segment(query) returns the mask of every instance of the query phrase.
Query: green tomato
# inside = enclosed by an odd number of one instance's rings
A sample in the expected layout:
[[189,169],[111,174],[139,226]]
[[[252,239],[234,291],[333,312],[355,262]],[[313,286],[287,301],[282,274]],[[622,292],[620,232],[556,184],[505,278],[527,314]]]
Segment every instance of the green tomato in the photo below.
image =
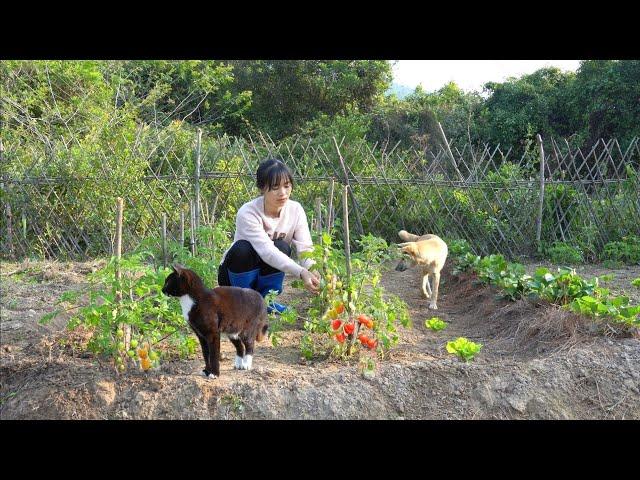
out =
[[135,351],[133,350],[128,350],[127,353],[127,355],[131,358],[135,357]]
[[125,349],[125,345],[124,342],[119,342],[117,345],[118,350],[123,350]]
[[122,329],[118,329],[116,333],[117,338],[123,338],[124,336],[124,331]]
[[138,345],[138,341],[136,340],[131,340],[130,345],[132,348],[136,348]]
[[158,359],[159,358],[159,354],[155,351],[152,351],[149,355],[149,359],[152,361],[154,361]]

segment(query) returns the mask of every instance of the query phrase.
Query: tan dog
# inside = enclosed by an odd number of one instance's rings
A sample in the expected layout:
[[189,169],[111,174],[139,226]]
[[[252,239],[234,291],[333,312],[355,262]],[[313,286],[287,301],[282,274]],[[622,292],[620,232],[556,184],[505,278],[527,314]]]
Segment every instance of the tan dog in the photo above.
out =
[[[439,237],[432,234],[428,234],[421,236],[411,234],[404,230],[400,230],[399,235],[406,242],[398,244],[402,252],[408,254],[413,263],[422,266],[423,272],[422,290],[426,298],[431,300],[428,308],[437,309],[437,302],[440,278],[440,273],[445,263],[448,253],[448,248],[445,242]],[[428,278],[431,273],[433,276],[433,293]],[[395,270],[400,270],[401,264]]]

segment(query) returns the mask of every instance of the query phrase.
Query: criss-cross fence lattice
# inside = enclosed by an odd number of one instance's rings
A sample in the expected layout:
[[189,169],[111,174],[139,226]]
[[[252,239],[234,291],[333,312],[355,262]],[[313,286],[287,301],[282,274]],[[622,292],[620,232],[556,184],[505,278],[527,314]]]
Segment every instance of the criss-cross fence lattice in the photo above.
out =
[[[601,140],[588,151],[572,148],[567,142],[545,139],[542,156],[537,144],[515,159],[510,149],[480,145],[440,145],[425,151],[372,146],[365,141],[350,142],[297,137],[278,143],[263,135],[248,140],[224,136],[198,139],[196,134],[182,130],[155,130],[140,126],[132,136],[88,142],[43,139],[26,145],[4,141],[2,156],[2,256],[12,258],[31,256],[80,259],[110,254],[113,250],[116,196],[125,198],[124,251],[134,248],[147,238],[159,238],[162,213],[166,214],[169,238],[178,239],[189,227],[192,215],[197,225],[223,218],[232,219],[241,204],[258,195],[254,175],[259,161],[269,156],[281,157],[293,170],[296,183],[293,197],[306,207],[310,217],[315,217],[315,198],[320,198],[325,216],[333,180],[333,209],[340,218],[341,184],[348,183],[351,188],[350,216],[353,236],[369,232],[396,242],[398,229],[468,240],[477,253],[501,252],[511,257],[533,254],[539,245],[562,241],[582,247],[588,259],[593,257],[606,243],[630,235],[640,235],[640,146],[637,138],[622,147],[617,140]],[[188,205],[198,196],[193,215]]]

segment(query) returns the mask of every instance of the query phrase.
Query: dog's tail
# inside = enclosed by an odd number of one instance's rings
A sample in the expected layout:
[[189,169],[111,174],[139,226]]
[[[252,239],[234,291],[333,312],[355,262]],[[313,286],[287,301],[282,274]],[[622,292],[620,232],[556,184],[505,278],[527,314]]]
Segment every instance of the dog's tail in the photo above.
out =
[[402,230],[398,232],[399,237],[406,242],[413,242],[417,241],[420,237],[416,235],[410,233],[405,230]]

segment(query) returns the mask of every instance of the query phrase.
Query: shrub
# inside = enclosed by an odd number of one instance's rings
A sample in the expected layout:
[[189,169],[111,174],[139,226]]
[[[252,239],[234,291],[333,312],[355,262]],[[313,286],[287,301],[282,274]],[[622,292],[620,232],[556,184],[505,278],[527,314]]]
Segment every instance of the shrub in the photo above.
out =
[[618,262],[626,264],[640,264],[640,238],[633,236],[623,237],[622,241],[616,241],[610,242],[605,245],[603,250],[602,259],[614,262]]
[[551,247],[544,249],[545,254],[553,263],[566,264],[578,264],[584,262],[584,258],[583,253],[580,248],[571,245],[564,242],[554,242]]

